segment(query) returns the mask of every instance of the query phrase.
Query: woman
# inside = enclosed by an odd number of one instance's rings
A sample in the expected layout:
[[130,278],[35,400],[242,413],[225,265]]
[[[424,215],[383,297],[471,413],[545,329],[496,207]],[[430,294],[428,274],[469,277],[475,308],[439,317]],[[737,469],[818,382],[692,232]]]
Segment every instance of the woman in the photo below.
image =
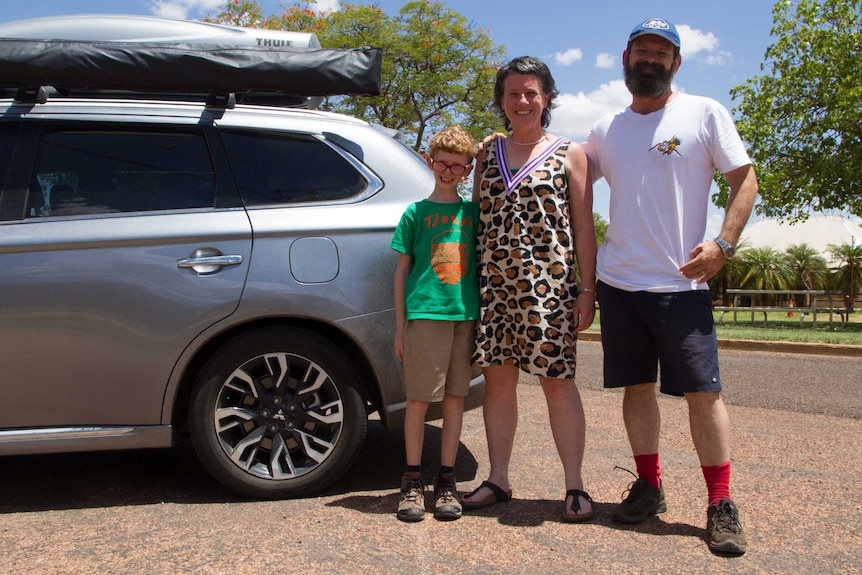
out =
[[[487,480],[461,500],[465,509],[477,509],[511,499],[509,468],[517,421],[517,382],[521,371],[538,377],[546,398],[552,433],[564,469],[566,494],[562,519],[573,523],[593,519],[592,499],[584,490],[581,473],[585,436],[585,418],[578,390],[574,383],[576,333],[589,327],[594,317],[596,240],[592,212],[592,187],[587,174],[587,158],[579,145],[546,132],[558,90],[546,65],[534,57],[518,57],[501,68],[496,76],[493,105],[512,135],[488,142],[476,160],[480,171],[475,175],[473,197],[480,209],[477,252],[480,268],[480,324],[474,361],[483,368],[486,382],[484,416],[491,469]],[[578,290],[575,267],[576,262],[583,286]]]

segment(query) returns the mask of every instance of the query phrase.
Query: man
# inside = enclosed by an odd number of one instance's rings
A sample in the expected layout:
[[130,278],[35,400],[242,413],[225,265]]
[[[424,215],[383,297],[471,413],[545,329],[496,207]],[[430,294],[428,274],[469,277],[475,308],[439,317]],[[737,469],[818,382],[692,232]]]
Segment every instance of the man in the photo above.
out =
[[[624,387],[623,415],[638,474],[625,499],[613,512],[614,521],[635,524],[667,509],[659,459],[660,414],[655,392],[660,365],[662,393],[685,397],[689,411],[690,429],[708,489],[707,544],[714,552],[743,554],[748,544],[730,494],[730,422],[721,396],[716,336],[707,282],[734,253],[734,247],[751,212],[758,188],[751,162],[727,110],[714,100],[673,92],[671,82],[681,63],[679,34],[672,23],[655,17],[635,27],[623,55],[625,80],[634,100],[627,110],[601,119],[589,134],[586,147],[594,180],[604,176],[610,187],[610,225],[598,254],[597,271],[606,387]],[[716,168],[723,174],[732,188],[721,233],[715,239],[704,239],[712,178]]]

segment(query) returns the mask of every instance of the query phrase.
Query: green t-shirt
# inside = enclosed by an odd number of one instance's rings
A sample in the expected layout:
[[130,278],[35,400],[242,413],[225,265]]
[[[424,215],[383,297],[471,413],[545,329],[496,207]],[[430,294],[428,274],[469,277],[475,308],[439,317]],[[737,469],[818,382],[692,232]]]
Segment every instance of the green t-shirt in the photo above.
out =
[[475,255],[476,229],[478,222],[478,205],[464,199],[455,203],[440,203],[424,200],[410,205],[403,214],[390,245],[392,249],[410,256],[414,262],[406,284],[406,319],[427,319],[457,321],[479,319],[479,302]]

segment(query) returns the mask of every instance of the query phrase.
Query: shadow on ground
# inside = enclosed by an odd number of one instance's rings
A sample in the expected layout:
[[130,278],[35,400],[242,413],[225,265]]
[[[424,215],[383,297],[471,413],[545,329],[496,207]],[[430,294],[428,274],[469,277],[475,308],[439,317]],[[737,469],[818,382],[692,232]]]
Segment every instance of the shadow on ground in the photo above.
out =
[[[508,502],[499,504],[478,510],[466,510],[463,515],[496,518],[497,522],[508,527],[539,527],[547,523],[559,523],[562,502],[558,500],[542,499],[524,499],[516,498]],[[650,518],[645,522],[634,525],[619,524],[611,520],[611,514],[615,504],[609,503],[595,502],[596,516],[589,524],[600,525],[611,529],[661,537],[671,535],[684,536],[702,539],[704,535],[704,529],[685,523],[664,521],[660,516]],[[395,489],[384,495],[363,494],[347,496],[328,503],[328,507],[339,507],[370,514],[393,515],[398,503],[399,495]],[[430,509],[427,498],[430,494],[430,487],[426,496],[426,506]]]
[[[176,448],[139,450],[10,456],[1,458],[2,470],[0,474],[0,514],[55,510],[96,508],[163,503],[198,504],[239,502],[248,500],[229,491],[212,478],[200,462],[189,439],[183,439]],[[369,422],[366,441],[354,465],[341,480],[321,494],[330,496],[360,491],[398,489],[404,465],[403,433],[401,429],[386,429],[378,422]],[[440,428],[426,424],[426,457],[428,469],[435,469],[439,461]],[[462,443],[458,453],[459,465],[456,471],[467,479],[475,477],[476,461]]]

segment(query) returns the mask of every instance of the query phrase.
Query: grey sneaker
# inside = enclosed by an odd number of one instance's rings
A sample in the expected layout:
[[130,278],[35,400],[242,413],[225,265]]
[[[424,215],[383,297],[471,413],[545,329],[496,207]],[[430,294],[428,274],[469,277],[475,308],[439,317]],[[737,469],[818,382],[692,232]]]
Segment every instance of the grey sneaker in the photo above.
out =
[[747,549],[747,540],[738,517],[738,509],[730,498],[722,498],[718,504],[710,504],[707,510],[706,538],[709,549],[715,552],[738,555],[744,554]]
[[434,517],[439,520],[456,520],[462,517],[462,507],[456,495],[456,483],[454,475],[442,476],[438,475],[434,483],[434,494],[435,502]]
[[651,515],[666,512],[667,508],[663,486],[658,489],[649,484],[645,478],[641,477],[628,486],[628,494],[624,499],[615,509],[612,515],[612,519],[617,522],[631,524],[641,523]]
[[398,506],[397,519],[408,522],[416,522],[420,521],[424,518],[425,508],[425,502],[424,495],[425,485],[421,478],[413,480],[403,477],[400,493],[401,497]]

